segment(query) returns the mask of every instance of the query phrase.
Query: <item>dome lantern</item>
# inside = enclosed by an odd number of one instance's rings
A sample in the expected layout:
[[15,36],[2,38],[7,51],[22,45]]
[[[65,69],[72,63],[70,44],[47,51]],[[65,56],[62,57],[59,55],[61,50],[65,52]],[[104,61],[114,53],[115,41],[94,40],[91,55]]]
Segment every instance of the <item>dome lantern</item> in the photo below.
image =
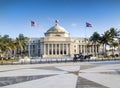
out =
[[56,25],[60,24],[59,23],[59,21],[57,20],[55,20]]

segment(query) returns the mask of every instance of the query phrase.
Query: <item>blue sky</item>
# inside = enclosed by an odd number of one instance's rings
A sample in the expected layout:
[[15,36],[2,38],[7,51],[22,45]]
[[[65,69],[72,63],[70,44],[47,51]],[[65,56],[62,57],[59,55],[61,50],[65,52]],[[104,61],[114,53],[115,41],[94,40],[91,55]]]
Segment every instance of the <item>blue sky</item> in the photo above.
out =
[[[2,35],[8,34],[10,37],[15,38],[21,33],[28,37],[44,37],[44,33],[50,28],[55,25],[55,20],[57,19],[59,20],[59,24],[63,27],[68,31],[70,32],[71,37],[85,37],[85,31],[87,37],[91,36],[95,31],[101,34],[112,27],[120,29],[120,0],[0,0],[0,35],[4,36]],[[32,20],[38,23],[40,25],[37,27],[31,27],[30,22]],[[85,22],[86,23],[87,22],[91,23],[93,27],[91,28],[86,28]]]

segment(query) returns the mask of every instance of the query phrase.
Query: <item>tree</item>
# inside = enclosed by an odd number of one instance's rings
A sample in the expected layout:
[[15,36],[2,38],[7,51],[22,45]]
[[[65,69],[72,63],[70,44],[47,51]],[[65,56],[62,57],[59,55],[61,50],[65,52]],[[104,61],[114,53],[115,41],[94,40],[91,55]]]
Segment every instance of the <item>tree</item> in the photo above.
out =
[[116,31],[118,30],[114,28],[110,28],[110,29],[104,32],[104,34],[102,34],[101,39],[101,41],[100,41],[103,45],[104,50],[103,48],[104,52],[103,50],[105,56],[106,54],[107,56],[107,52],[106,47],[107,45],[111,46],[109,45],[114,45],[115,41],[114,43],[115,38],[118,38],[120,35],[120,31]]
[[[101,38],[99,33],[95,32],[94,32],[92,36],[90,37],[90,41],[92,41],[92,43],[95,48],[95,49],[98,48],[99,42],[100,42],[100,38]],[[97,52],[98,51],[94,50],[95,52],[95,57],[97,53]],[[96,46],[94,46],[94,45],[95,45]]]
[[9,35],[0,36],[0,56],[5,57],[3,58],[12,57],[16,56],[16,54],[21,55],[27,55],[28,51],[27,53],[28,49],[27,51],[28,38],[26,36],[25,38],[23,34],[19,34],[18,38],[14,39],[10,38]]
[[[112,53],[114,56],[114,51],[117,46],[119,49],[119,41],[120,31],[118,31],[118,30],[114,28],[110,28],[110,35],[111,39],[110,42],[110,46],[112,46]],[[119,52],[118,51],[118,53],[119,53]]]
[[114,55],[115,48],[118,47],[119,43],[117,42],[112,42],[111,46],[112,48],[112,55]]
[[120,29],[118,32],[118,30],[114,28],[110,28],[110,34],[111,38],[119,38],[120,36]]
[[13,42],[11,38],[9,38],[9,35],[3,35],[5,36],[1,37],[0,38],[1,43],[0,41],[0,48],[1,54],[4,58],[8,58],[6,57],[11,56],[12,52],[12,50]]
[[16,39],[17,52],[17,54],[21,55],[22,57],[23,54],[27,54],[27,50],[28,38],[26,36],[25,38],[23,34],[19,34],[19,35]]

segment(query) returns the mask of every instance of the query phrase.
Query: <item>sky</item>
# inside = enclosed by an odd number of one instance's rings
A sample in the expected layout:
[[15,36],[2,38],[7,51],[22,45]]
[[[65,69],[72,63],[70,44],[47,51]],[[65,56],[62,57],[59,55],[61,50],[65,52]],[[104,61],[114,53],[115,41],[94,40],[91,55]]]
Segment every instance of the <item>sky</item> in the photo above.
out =
[[[35,38],[44,37],[44,33],[53,26],[55,25],[55,20],[59,20],[59,25],[63,27],[69,32],[71,37],[85,37],[85,36],[89,37],[95,32],[99,32],[97,33],[102,34],[107,30],[108,30],[113,27],[118,29],[119,31],[120,27],[120,0],[0,0],[0,35],[2,35],[2,36],[6,34],[13,38],[19,37],[17,36],[20,34],[25,34],[23,35],[30,38],[35,37]],[[37,27],[31,27],[31,20],[39,24],[38,25]],[[93,27],[86,27],[86,22],[88,22],[93,25],[91,26]]]

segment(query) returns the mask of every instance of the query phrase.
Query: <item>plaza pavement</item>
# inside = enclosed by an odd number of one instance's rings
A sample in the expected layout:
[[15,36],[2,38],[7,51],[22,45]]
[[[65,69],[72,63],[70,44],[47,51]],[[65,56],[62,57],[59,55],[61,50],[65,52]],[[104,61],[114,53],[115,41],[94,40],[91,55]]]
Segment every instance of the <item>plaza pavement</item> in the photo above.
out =
[[0,65],[0,87],[3,88],[120,88],[120,61],[103,61],[101,62],[79,62],[61,63],[43,64],[32,64],[14,65]]

